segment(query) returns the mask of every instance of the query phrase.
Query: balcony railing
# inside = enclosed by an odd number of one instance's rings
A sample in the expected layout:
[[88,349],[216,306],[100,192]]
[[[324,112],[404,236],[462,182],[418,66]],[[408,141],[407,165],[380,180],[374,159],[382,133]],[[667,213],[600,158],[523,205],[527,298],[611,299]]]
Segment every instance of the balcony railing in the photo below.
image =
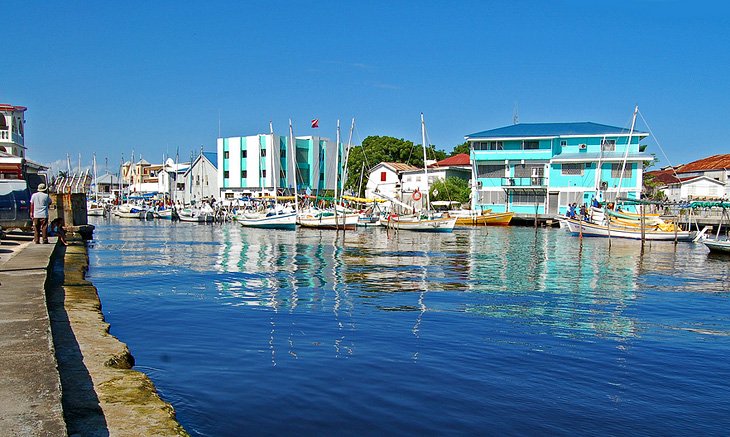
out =
[[2,140],[6,140],[10,138],[9,136],[9,132],[6,130],[0,130],[0,139]]
[[527,187],[544,187],[546,184],[546,178],[542,177],[510,177],[508,178],[501,178],[501,185],[504,186]]

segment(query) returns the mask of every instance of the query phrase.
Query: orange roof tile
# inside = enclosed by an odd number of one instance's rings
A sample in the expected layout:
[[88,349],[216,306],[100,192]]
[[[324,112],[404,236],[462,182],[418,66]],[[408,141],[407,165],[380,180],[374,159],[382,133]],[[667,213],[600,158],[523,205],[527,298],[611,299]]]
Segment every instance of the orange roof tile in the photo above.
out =
[[718,154],[720,155],[715,155],[686,164],[676,171],[679,173],[689,173],[694,172],[715,170],[730,169],[730,154]]
[[408,164],[403,163],[391,162],[382,162],[381,164],[387,165],[396,171],[400,172],[401,171],[405,171],[418,170],[418,168]]

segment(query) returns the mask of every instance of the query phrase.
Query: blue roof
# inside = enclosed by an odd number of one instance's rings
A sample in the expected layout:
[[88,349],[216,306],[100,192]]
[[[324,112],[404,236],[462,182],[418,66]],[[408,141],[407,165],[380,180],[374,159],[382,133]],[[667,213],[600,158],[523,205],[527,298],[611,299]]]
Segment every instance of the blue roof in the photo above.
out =
[[217,152],[203,152],[203,155],[211,162],[213,166],[217,169]]
[[[521,123],[466,135],[465,139],[482,138],[502,138],[547,137],[570,136],[577,136],[584,135],[588,136],[607,135],[629,135],[629,129],[606,125],[589,122],[572,122],[570,123]],[[634,131],[634,135],[641,136],[649,135],[643,132]]]

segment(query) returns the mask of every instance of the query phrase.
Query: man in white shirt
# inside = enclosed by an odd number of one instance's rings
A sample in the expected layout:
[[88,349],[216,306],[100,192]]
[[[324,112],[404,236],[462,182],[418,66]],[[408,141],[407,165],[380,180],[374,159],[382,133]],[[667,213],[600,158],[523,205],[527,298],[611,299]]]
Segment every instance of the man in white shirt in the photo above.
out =
[[50,196],[46,192],[47,189],[45,184],[42,183],[38,185],[38,191],[31,196],[30,203],[30,214],[33,222],[34,238],[34,243],[39,244],[39,234],[42,234],[43,240],[43,244],[48,244],[47,228],[48,226],[49,208],[51,201]]

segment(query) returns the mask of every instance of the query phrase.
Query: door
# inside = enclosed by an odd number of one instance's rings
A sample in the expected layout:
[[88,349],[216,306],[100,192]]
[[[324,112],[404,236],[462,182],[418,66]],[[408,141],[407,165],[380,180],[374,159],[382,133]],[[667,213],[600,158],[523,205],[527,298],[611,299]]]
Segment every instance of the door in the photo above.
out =
[[554,215],[558,215],[558,211],[559,193],[557,192],[552,192],[548,194],[548,214]]

